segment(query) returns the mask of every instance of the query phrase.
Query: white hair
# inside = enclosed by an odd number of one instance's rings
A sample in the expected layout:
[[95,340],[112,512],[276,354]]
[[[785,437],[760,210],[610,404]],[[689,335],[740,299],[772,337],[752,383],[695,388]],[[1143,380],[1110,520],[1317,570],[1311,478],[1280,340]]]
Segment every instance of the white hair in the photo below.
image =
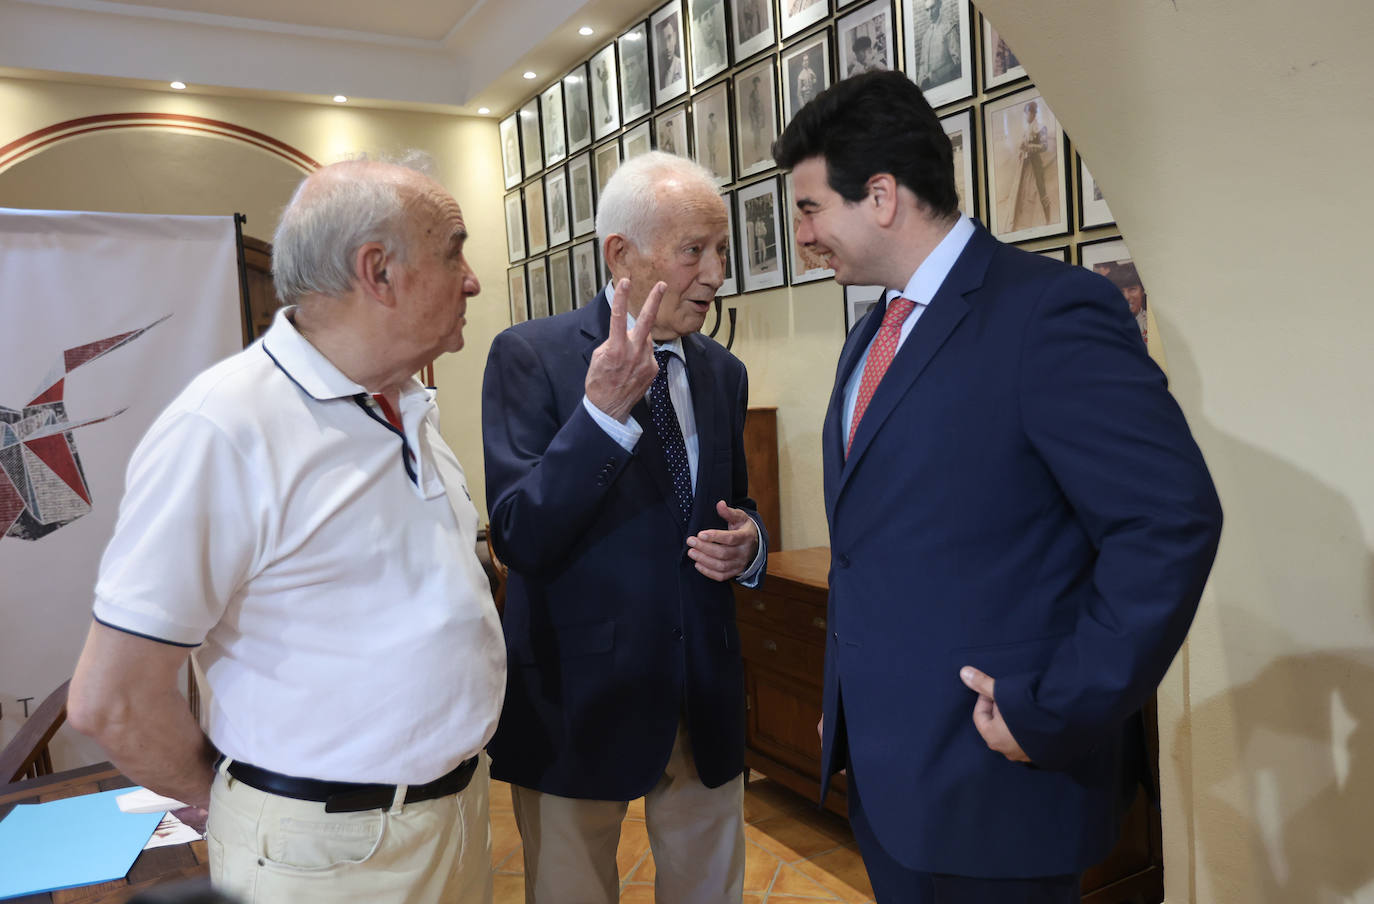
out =
[[[366,154],[332,165],[353,170],[342,174],[341,178],[303,180],[282,214],[273,238],[272,273],[277,295],[285,305],[295,304],[310,294],[336,298],[349,292],[354,283],[353,260],[359,248],[370,242],[380,242],[397,260],[405,260],[405,206],[409,196],[401,183],[381,170],[365,165],[372,161]],[[398,158],[377,160],[432,179],[433,159],[421,151],[410,151]]]
[[687,186],[698,184],[712,194],[719,195],[714,176],[709,170],[690,159],[654,150],[639,156],[621,165],[612,175],[600,197],[596,219],[598,242],[603,248],[607,238],[613,234],[622,235],[636,246],[642,248],[653,239],[656,231],[663,224],[661,213],[657,206],[659,185],[672,179]]

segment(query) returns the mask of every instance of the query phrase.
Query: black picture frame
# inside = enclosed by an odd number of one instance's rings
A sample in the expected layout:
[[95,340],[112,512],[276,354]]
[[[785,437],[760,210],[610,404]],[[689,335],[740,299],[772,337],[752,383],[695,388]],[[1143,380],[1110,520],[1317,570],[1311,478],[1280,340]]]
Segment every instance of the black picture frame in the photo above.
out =
[[568,138],[567,153],[571,155],[592,145],[591,115],[588,67],[586,62],[577,64],[562,80],[565,118]]

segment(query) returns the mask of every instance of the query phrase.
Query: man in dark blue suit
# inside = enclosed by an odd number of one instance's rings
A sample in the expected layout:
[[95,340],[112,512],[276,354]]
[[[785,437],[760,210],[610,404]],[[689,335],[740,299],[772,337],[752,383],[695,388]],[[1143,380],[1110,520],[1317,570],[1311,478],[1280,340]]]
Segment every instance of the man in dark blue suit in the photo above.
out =
[[1133,797],[1145,763],[1139,710],[1153,693],[1189,628],[1218,544],[1222,512],[1203,459],[1119,292],[1098,275],[999,243],[979,225],[958,215],[950,142],[919,90],[899,73],[882,72],[839,82],[798,113],[773,149],[778,165],[792,168],[800,222],[796,238],[826,258],[840,283],[887,286],[885,300],[855,326],[843,348],[823,431],[824,491],[832,551],[822,742],[823,775],[847,769],[851,820],[879,902],[1022,904],[1078,901],[1079,874],[1114,846],[1121,810]]
[[748,492],[743,440],[748,383],[742,362],[698,332],[724,277],[728,238],[727,213],[709,172],[683,158],[653,152],[621,166],[603,191],[596,228],[613,283],[577,311],[515,325],[492,344],[483,390],[483,423],[488,497],[495,550],[509,567],[504,624],[509,656],[508,687],[500,723],[490,749],[495,777],[510,782],[524,853],[527,900],[540,904],[611,904],[618,899],[617,844],[628,801],[642,796],[656,867],[656,900],[669,904],[740,902],[744,867],[743,817],[744,689],[731,579],[755,584],[765,567],[766,537]]

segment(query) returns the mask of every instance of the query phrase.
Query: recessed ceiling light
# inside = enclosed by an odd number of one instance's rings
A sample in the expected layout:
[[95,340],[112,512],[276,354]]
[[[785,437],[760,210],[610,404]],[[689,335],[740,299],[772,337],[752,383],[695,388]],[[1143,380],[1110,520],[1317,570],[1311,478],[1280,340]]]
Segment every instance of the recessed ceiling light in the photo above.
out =
[[486,115],[491,112],[489,108],[484,106],[479,108],[478,111],[479,115]]
[[340,94],[333,97],[333,101],[336,103],[346,103],[348,99],[346,96]]
[[537,77],[536,73],[532,71],[527,71],[523,73],[523,78],[527,80],[532,80]]
[[179,81],[172,81],[169,86],[175,90],[184,90],[186,87],[186,83]]
[[589,26],[583,26],[579,29],[578,33],[583,36],[590,36],[594,34],[594,30]]

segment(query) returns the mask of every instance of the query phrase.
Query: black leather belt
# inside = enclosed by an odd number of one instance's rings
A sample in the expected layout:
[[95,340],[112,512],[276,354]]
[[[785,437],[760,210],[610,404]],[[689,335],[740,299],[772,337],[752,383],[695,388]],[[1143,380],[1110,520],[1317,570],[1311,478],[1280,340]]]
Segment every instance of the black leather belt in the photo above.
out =
[[[226,770],[231,777],[258,790],[290,798],[324,803],[326,813],[356,812],[391,807],[395,796],[396,785],[325,781],[283,775],[239,761],[232,761]],[[425,784],[408,786],[404,800],[408,804],[440,798],[461,792],[469,785],[478,763],[478,756],[473,756],[440,778]]]

